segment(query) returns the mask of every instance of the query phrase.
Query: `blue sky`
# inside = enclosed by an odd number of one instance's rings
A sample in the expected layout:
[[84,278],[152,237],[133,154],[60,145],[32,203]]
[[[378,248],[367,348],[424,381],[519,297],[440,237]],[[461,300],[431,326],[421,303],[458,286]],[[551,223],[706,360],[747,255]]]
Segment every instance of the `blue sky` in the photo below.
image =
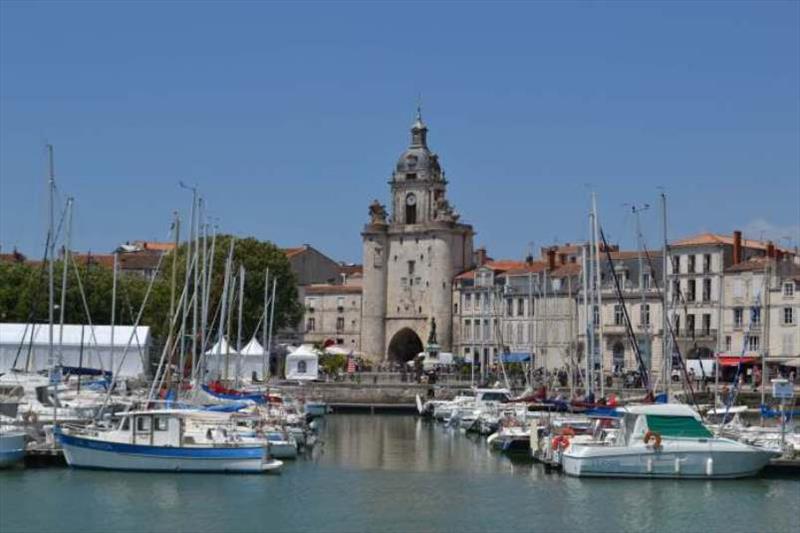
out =
[[[800,2],[444,3],[143,3],[10,2],[0,2],[0,246],[40,256],[45,234],[45,141],[55,145],[59,193],[76,196],[74,248],[104,252],[129,239],[165,239],[173,209],[187,210],[191,197],[177,185],[180,180],[198,185],[223,230],[273,240],[282,245],[310,243],[338,259],[360,261],[360,230],[373,197],[387,201],[389,173],[406,145],[417,96],[421,92],[431,147],[438,152],[449,179],[451,201],[495,257],[522,257],[528,246],[585,239],[589,190],[597,191],[602,222],[613,239],[632,247],[634,226],[626,204],[658,203],[659,186],[668,192],[671,237],[741,228],[749,236],[800,239]],[[659,213],[655,208],[642,215],[649,246],[657,246]]]

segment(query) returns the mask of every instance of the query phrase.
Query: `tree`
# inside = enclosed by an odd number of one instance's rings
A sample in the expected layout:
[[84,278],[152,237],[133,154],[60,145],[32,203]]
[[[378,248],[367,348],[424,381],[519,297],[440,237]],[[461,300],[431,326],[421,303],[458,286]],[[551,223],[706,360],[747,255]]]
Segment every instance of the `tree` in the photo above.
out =
[[[245,269],[244,302],[243,309],[243,342],[260,333],[258,326],[264,312],[263,308],[265,273],[268,267],[270,275],[270,285],[277,278],[274,330],[296,325],[302,315],[302,309],[297,296],[296,279],[284,252],[272,243],[258,240],[252,237],[234,240],[234,249],[232,275],[238,277],[234,293],[234,301],[238,300],[239,289],[238,280],[239,266],[243,265]],[[214,257],[214,271],[211,277],[211,291],[209,300],[208,319],[209,325],[218,318],[224,283],[225,264],[232,236],[228,235],[217,236]],[[168,254],[160,271],[160,280],[164,286],[168,287],[171,279],[172,261],[178,260],[176,297],[177,301],[183,288],[185,278],[187,246],[184,244],[179,247],[177,254]],[[238,301],[229,312],[231,323],[232,343],[238,329]],[[169,303],[169,291],[167,291],[166,307],[168,315]],[[213,339],[216,335],[216,327],[210,334]],[[209,254],[211,244],[209,239],[208,246]]]
[[[237,275],[239,265],[244,265],[246,272],[243,313],[243,336],[248,340],[254,333],[263,313],[264,281],[265,270],[269,268],[271,280],[277,279],[274,329],[295,325],[301,317],[302,308],[297,298],[296,280],[285,254],[271,242],[263,242],[250,237],[235,240],[233,268]],[[48,318],[47,270],[39,263],[5,263],[0,263],[0,319],[4,322],[46,322]],[[177,254],[170,253],[165,256],[139,325],[150,326],[152,335],[163,341],[168,335],[172,260],[178,260],[178,270],[176,296],[177,301],[182,290],[185,273],[186,244],[179,247]],[[100,264],[80,265],[78,269],[92,324],[110,324],[113,280],[112,270]],[[135,322],[149,285],[148,279],[133,274],[117,276],[116,324],[131,325]],[[211,326],[218,309],[223,287],[224,268],[231,236],[226,235],[217,237],[210,297],[208,322]],[[65,322],[83,324],[88,322],[74,266],[69,265],[65,313]],[[56,306],[60,302],[62,262],[57,260],[54,269],[56,274],[55,293]],[[231,311],[232,325],[231,330],[235,336],[238,326],[238,303]],[[58,321],[60,312],[57,308],[55,315]]]

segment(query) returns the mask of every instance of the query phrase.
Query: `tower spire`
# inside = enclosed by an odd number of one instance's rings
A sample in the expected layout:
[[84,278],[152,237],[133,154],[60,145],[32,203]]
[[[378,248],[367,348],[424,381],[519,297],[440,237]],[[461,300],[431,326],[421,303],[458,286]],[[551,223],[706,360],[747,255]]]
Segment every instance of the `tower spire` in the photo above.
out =
[[412,136],[411,146],[426,146],[426,141],[427,127],[423,121],[421,107],[422,109],[421,94],[418,96],[415,121],[412,126],[411,130]]

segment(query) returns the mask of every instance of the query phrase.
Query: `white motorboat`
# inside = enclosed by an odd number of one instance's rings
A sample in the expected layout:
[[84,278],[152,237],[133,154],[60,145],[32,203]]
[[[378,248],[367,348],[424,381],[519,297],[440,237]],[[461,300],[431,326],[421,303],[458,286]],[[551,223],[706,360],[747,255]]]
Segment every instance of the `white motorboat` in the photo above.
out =
[[268,452],[269,447],[266,441],[246,442],[224,415],[217,417],[218,424],[213,427],[209,422],[210,413],[190,410],[166,410],[136,411],[122,414],[118,425],[113,428],[85,428],[70,426],[59,427],[56,434],[69,466],[85,468],[140,471],[219,472],[257,473],[277,470],[282,466],[282,462],[271,457]]
[[708,479],[745,477],[755,475],[777,454],[772,451],[748,445],[725,438],[715,437],[703,424],[698,414],[687,406],[675,404],[660,404],[625,407],[619,410],[623,415],[622,426],[614,444],[565,442],[561,454],[561,464],[564,472],[570,476],[634,477],[657,478],[699,478]]

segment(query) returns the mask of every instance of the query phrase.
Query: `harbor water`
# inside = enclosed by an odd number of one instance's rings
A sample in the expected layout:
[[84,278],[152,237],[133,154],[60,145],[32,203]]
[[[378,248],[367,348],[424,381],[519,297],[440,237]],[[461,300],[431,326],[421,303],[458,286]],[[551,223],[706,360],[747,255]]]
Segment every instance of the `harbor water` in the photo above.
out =
[[546,473],[542,467],[523,458],[510,458],[490,451],[484,441],[411,416],[387,415],[333,415],[326,418],[320,433],[323,442],[308,458],[287,463],[280,475],[221,475],[133,473],[76,470],[64,468],[20,469],[0,472],[0,533],[28,532],[255,531],[487,531],[723,531],[727,533],[761,531],[800,532],[800,479],[762,477],[727,481],[580,479]]

